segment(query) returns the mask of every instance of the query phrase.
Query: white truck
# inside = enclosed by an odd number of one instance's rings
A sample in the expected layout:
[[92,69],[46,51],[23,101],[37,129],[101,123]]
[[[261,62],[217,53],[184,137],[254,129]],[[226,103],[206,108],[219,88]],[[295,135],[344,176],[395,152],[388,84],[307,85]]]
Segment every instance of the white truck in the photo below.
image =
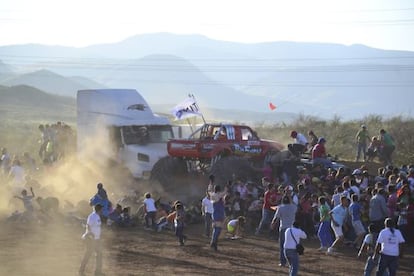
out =
[[166,142],[174,136],[172,127],[168,119],[154,114],[144,98],[135,89],[92,89],[90,90],[78,90],[77,95],[77,142],[78,154],[80,158],[87,158],[102,163],[110,161],[114,161],[128,169],[134,178],[149,178],[153,166],[159,159],[168,155]]

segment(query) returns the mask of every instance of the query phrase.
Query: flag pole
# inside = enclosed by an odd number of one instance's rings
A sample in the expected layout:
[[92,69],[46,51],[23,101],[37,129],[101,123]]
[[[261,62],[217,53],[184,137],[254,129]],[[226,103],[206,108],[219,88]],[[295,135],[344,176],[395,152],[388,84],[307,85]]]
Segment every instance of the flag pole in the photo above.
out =
[[[193,94],[189,94],[189,97],[193,98],[195,104],[198,110],[200,110],[198,106],[197,102],[194,95]],[[204,114],[200,112],[202,119],[204,124],[206,124],[206,121],[203,115]]]

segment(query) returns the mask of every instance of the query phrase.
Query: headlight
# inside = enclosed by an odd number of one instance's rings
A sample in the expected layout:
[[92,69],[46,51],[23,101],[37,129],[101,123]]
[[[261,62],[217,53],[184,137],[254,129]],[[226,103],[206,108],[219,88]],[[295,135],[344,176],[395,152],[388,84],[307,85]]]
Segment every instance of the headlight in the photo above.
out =
[[151,161],[150,160],[150,159],[149,155],[144,154],[140,153],[137,154],[138,161],[147,162]]

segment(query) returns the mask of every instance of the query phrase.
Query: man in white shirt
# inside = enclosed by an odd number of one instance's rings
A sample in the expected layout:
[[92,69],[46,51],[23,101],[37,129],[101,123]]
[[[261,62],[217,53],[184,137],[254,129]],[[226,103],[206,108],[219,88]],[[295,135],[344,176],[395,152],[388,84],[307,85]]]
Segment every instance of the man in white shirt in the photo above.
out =
[[86,230],[82,237],[86,244],[86,251],[81,264],[79,271],[79,275],[85,275],[85,268],[93,251],[95,251],[96,255],[96,261],[95,276],[104,275],[102,272],[102,258],[101,235],[101,215],[103,206],[99,204],[94,206],[94,211],[89,215],[87,219]]
[[294,222],[292,226],[292,227],[286,229],[285,234],[284,245],[284,253],[290,267],[290,274],[288,275],[296,275],[298,274],[299,266],[299,256],[295,246],[300,243],[300,239],[306,239],[307,237],[306,233],[298,227],[298,222]]
[[377,255],[380,253],[380,259],[378,263],[377,275],[383,275],[387,268],[390,276],[395,276],[398,266],[398,259],[401,254],[401,244],[405,242],[404,238],[399,230],[394,228],[395,227],[394,222],[391,218],[387,218],[384,223],[386,228],[382,230],[379,234],[376,247],[374,252],[373,259],[375,260]]
[[[142,202],[144,203],[145,219],[146,229],[152,229],[149,227],[151,226],[155,231],[157,226],[156,225],[155,218],[157,210],[156,206],[155,205],[155,200],[152,198],[150,193],[145,193],[145,200]],[[150,226],[150,221],[151,221],[151,225]]]
[[308,142],[307,138],[301,133],[299,133],[296,131],[292,131],[290,135],[290,137],[294,139],[294,143],[288,145],[288,149],[296,156],[298,156],[306,151],[309,143]]
[[204,216],[205,224],[205,236],[209,238],[210,236],[211,231],[212,227],[212,218],[213,208],[213,204],[210,199],[210,196],[208,192],[206,192],[206,196],[202,199],[202,215]]

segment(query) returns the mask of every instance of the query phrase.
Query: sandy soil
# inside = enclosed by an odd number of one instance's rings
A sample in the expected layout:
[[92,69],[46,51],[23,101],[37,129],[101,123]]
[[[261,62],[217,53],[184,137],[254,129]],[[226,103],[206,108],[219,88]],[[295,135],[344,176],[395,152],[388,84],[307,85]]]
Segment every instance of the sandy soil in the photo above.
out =
[[[208,245],[208,238],[201,236],[202,230],[201,225],[189,225],[186,229],[189,238],[185,246],[180,247],[173,232],[167,230],[160,233],[145,230],[140,226],[136,228],[104,231],[104,271],[106,275],[249,275],[253,274],[262,275],[288,275],[288,269],[278,267],[278,241],[264,237],[248,236],[238,240],[221,239],[218,252],[214,252]],[[81,225],[54,225],[44,226],[12,225],[2,223],[0,237],[0,275],[76,275],[84,250],[80,237],[83,231]],[[335,256],[327,256],[317,251],[318,244],[316,240],[305,241],[306,253],[300,260],[300,275],[362,275],[365,259],[357,260],[355,250],[344,248],[343,252]],[[414,269],[414,246],[410,247],[400,263],[399,275],[409,275]],[[87,268],[87,275],[93,275],[94,267],[94,259],[92,258]]]

